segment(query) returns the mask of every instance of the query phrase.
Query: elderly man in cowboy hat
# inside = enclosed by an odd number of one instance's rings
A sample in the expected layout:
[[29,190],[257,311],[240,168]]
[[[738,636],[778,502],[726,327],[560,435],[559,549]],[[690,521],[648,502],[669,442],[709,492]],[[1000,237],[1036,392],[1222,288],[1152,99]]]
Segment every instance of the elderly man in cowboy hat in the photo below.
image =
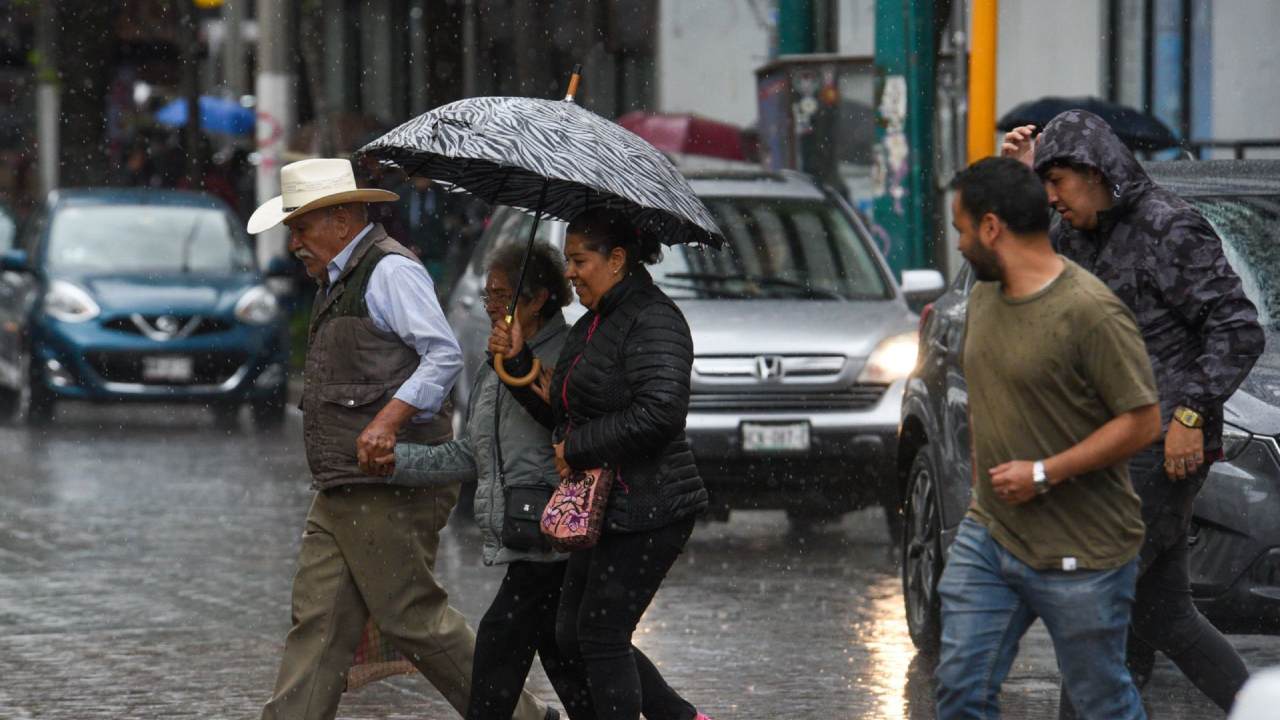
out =
[[[312,311],[302,402],[305,447],[316,493],[306,520],[292,597],[292,624],[272,697],[264,708],[263,718],[334,718],[365,623],[371,616],[383,635],[464,715],[467,709],[475,636],[433,575],[438,535],[458,497],[458,485],[412,489],[391,486],[372,459],[392,451],[397,441],[436,444],[452,438],[446,398],[461,366],[461,352],[437,300],[430,276],[412,253],[367,219],[366,203],[396,201],[394,192],[357,188],[350,162],[343,159],[310,159],[286,165],[281,171],[282,194],[259,207],[248,221],[248,232],[257,234],[284,222],[289,231],[289,248],[320,286]],[[514,717],[541,720],[556,714],[525,692]]]

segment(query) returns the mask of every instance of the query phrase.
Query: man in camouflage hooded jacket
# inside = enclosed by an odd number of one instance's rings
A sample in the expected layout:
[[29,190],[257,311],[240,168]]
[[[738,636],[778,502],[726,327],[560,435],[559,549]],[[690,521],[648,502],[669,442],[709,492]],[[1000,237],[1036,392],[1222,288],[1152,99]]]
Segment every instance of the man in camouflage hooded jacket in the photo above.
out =
[[[1084,111],[1066,111],[1048,123],[1036,141],[1029,125],[1008,133],[1002,152],[1029,162],[1045,183],[1050,201],[1059,215],[1050,235],[1059,252],[1095,274],[1134,312],[1145,341],[1158,384],[1165,438],[1130,461],[1130,477],[1141,499],[1147,532],[1141,554],[1131,630],[1143,643],[1130,642],[1130,663],[1136,681],[1149,675],[1155,648],[1166,654],[1207,696],[1226,711],[1247,677],[1247,668],[1228,641],[1200,615],[1191,602],[1186,538],[1194,498],[1204,481],[1210,463],[1222,456],[1222,405],[1243,380],[1264,348],[1264,336],[1254,307],[1224,255],[1219,237],[1205,218],[1185,200],[1153,183],[1131,152],[1100,117]],[[1071,714],[1064,696],[1064,715]]]

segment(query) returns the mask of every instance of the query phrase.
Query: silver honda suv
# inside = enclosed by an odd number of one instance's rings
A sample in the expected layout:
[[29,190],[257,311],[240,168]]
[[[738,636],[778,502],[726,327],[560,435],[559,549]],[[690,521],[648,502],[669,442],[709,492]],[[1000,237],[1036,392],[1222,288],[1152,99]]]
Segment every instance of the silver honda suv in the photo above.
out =
[[[685,175],[715,217],[728,242],[721,250],[680,246],[665,249],[662,261],[650,269],[656,282],[677,302],[691,326],[695,352],[686,432],[711,497],[711,517],[726,520],[731,509],[784,509],[793,523],[804,526],[837,518],[845,512],[877,504],[889,510],[890,533],[896,530],[895,451],[904,381],[916,363],[917,319],[907,302],[925,304],[943,291],[943,277],[934,271],[908,271],[900,289],[861,221],[843,201],[801,174],[754,172]],[[465,368],[454,389],[456,406],[465,409],[474,371],[484,362],[490,323],[479,301],[486,256],[498,245],[526,242],[533,217],[511,208],[499,208],[481,238],[449,301],[448,316],[464,350]],[[540,238],[562,248],[565,223],[542,223]],[[576,303],[565,310],[570,323],[585,310]]]

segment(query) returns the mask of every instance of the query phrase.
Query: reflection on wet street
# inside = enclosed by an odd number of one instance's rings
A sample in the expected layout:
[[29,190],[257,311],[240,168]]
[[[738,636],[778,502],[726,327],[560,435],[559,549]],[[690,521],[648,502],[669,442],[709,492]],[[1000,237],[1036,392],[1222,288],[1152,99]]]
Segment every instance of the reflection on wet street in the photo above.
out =
[[[69,408],[51,431],[0,428],[0,673],[0,718],[253,717],[270,690],[289,618],[289,588],[309,495],[296,415],[280,434],[261,434],[245,422],[241,431],[220,431],[198,408]],[[642,624],[637,640],[673,684],[706,713],[718,718],[933,718],[931,665],[913,651],[907,632],[894,556],[883,535],[883,518],[870,511],[805,536],[790,535],[782,513],[736,513],[730,523],[702,523]],[[438,571],[458,608],[476,623],[496,589],[502,570],[479,565],[479,536],[471,525],[455,521],[442,544]],[[1004,695],[1005,718],[1054,718],[1057,700],[1056,669],[1047,637],[1038,625],[1027,638]],[[407,675],[358,690],[343,699],[341,718],[453,717],[451,709],[422,678]],[[1221,716],[1163,660],[1147,694],[1153,714],[1163,719]],[[1280,653],[1271,637],[1232,637],[1254,669],[1280,663]],[[537,668],[530,686],[549,700],[554,696]]]

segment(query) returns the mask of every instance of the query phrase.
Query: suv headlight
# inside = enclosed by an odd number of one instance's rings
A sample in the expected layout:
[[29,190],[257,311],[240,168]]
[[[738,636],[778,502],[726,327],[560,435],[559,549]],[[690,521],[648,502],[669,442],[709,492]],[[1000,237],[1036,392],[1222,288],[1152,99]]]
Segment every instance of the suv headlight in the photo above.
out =
[[881,341],[871,354],[859,376],[858,382],[865,383],[888,384],[907,377],[914,369],[917,363],[919,347],[918,332],[913,331],[889,337]]
[[279,304],[274,294],[264,286],[260,285],[251,288],[244,293],[236,303],[234,314],[240,321],[252,325],[265,325],[275,320],[279,313]]
[[64,322],[77,323],[88,321],[98,316],[102,311],[87,291],[75,284],[62,280],[52,280],[44,298],[44,308],[46,313],[56,319]]
[[1224,422],[1222,436],[1224,460],[1231,461],[1241,454],[1253,438],[1251,433],[1239,427]]

